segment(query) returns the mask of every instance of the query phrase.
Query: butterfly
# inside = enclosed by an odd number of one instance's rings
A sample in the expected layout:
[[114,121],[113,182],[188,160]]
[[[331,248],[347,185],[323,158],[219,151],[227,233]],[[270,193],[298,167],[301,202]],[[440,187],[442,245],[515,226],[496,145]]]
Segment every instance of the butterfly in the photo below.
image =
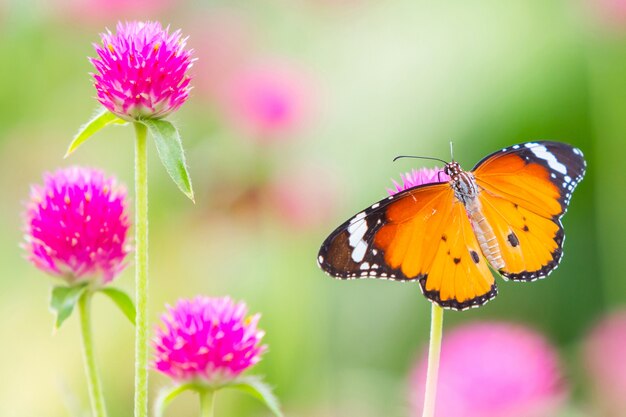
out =
[[342,279],[373,278],[418,282],[423,294],[431,301],[445,308],[459,310],[480,306],[497,296],[497,287],[490,266],[506,280],[533,281],[546,276],[557,267],[561,259],[564,236],[561,218],[566,211],[573,191],[585,174],[586,164],[583,154],[579,149],[564,143],[545,141],[537,141],[514,145],[491,154],[483,159],[470,171],[464,171],[457,162],[447,163],[443,170],[450,180],[416,186],[386,198],[363,210],[341,225],[324,240],[318,255],[318,265],[331,276]]

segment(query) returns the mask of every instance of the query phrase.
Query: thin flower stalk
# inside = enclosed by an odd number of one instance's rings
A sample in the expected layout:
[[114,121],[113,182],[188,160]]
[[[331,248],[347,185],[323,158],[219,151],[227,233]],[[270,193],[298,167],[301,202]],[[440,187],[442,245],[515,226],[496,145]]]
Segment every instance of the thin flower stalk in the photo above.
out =
[[434,417],[435,413],[435,408],[438,377],[438,371],[440,359],[443,324],[443,308],[432,302],[431,315],[431,324],[428,357],[428,366],[427,370],[424,405],[422,417]]
[[200,394],[201,398],[201,417],[214,417],[215,397],[215,390],[208,390]]
[[135,361],[135,417],[147,417],[148,411],[148,327],[147,319],[148,285],[148,198],[147,167],[147,150],[146,143],[147,129],[143,124],[135,123],[136,137],[135,148],[135,261],[136,265],[135,272],[137,315],[136,320]]
[[80,325],[82,340],[83,355],[87,379],[87,384],[93,417],[107,417],[103,391],[99,374],[96,364],[91,325],[91,301],[92,293],[88,290],[83,293],[78,302],[80,321]]

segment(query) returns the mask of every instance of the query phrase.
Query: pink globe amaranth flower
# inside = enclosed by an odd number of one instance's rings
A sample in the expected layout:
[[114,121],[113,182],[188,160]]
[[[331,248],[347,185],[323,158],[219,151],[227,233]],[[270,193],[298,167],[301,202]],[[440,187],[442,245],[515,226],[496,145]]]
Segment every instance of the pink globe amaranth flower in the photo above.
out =
[[236,129],[241,131],[251,138],[263,142],[271,142],[298,134],[313,119],[314,107],[313,81],[305,72],[287,64],[266,62],[262,64],[251,64],[235,73],[231,78],[220,95],[218,104]]
[[417,186],[432,183],[445,182],[450,181],[450,177],[440,168],[436,167],[432,169],[427,168],[413,169],[409,172],[401,175],[401,184],[392,179],[395,189],[387,189],[389,195],[394,195],[398,193]]
[[[529,328],[516,324],[492,322],[467,324],[450,332],[443,338],[440,362],[435,413],[436,417],[553,417],[564,402],[567,391],[563,383],[557,352],[541,335]],[[424,398],[427,358],[426,353],[415,365],[410,380],[410,399],[413,416],[421,416]]]
[[99,277],[101,285],[109,282],[125,267],[124,260],[129,251],[126,238],[129,224],[126,208],[126,190],[118,185],[114,177],[107,178],[103,172],[95,169],[76,167],[69,167],[44,176],[44,184],[31,186],[30,200],[27,204],[25,214],[25,245],[28,259],[40,269],[50,274],[61,277],[70,283],[78,282]]
[[589,385],[592,389],[593,399],[600,411],[599,415],[608,416],[623,416],[626,408],[626,309],[614,313],[602,319],[589,333],[583,345],[583,359],[590,378]]
[[192,51],[185,49],[186,38],[182,38],[180,30],[169,34],[169,28],[163,29],[159,22],[119,22],[115,36],[109,30],[101,35],[102,45],[94,44],[99,58],[90,58],[98,73],[93,74],[98,101],[110,111],[119,117],[130,121],[143,118],[163,118],[180,107],[188,99],[190,78],[187,74],[193,62],[191,57]]
[[218,384],[232,379],[259,361],[266,349],[266,345],[260,345],[264,332],[256,327],[260,314],[247,317],[247,306],[242,302],[236,303],[228,297],[212,298],[199,296],[191,300],[181,299],[174,307],[168,306],[167,311],[161,318],[161,325],[156,328],[156,335],[153,340],[154,354],[153,366],[156,370],[169,376],[175,380],[181,382],[193,380],[210,384]]

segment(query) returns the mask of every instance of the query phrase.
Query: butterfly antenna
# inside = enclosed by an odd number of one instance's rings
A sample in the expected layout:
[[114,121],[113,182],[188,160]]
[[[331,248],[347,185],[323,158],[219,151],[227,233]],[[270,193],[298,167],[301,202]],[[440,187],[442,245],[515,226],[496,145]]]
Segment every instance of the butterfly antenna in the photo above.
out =
[[393,162],[397,161],[398,159],[407,158],[418,159],[433,160],[441,162],[444,164],[447,164],[448,162],[438,158],[428,157],[419,156],[405,155],[399,155],[401,156],[396,156],[393,160]]
[[450,148],[451,160],[454,161],[453,150],[453,143],[451,139],[450,144]]

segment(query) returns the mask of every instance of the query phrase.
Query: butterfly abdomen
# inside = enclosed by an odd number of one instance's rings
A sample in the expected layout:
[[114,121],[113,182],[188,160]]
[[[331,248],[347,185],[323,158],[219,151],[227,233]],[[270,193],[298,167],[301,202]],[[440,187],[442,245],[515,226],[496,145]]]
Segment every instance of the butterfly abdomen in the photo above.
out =
[[478,199],[473,199],[467,204],[465,206],[471,224],[481,249],[485,257],[495,269],[502,269],[505,265],[501,255],[501,251],[495,234],[493,229],[487,221],[481,209],[480,203]]
[[447,171],[451,173],[452,186],[454,190],[456,198],[464,205],[482,252],[491,265],[496,269],[500,269],[505,266],[495,233],[483,214],[478,196],[480,190],[472,173],[464,171],[459,167],[457,163],[453,162],[448,164]]

